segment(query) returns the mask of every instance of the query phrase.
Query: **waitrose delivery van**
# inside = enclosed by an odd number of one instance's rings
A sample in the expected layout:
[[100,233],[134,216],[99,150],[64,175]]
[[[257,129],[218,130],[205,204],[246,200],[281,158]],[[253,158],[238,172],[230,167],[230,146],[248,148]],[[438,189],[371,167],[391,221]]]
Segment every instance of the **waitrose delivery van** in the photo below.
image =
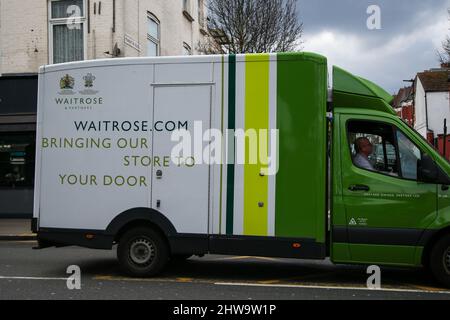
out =
[[219,254],[321,259],[328,257],[335,263],[375,264],[414,267],[427,266],[440,282],[450,287],[450,165],[421,137],[397,117],[390,105],[392,96],[372,82],[335,67],[329,91],[326,58],[312,53],[281,53],[275,54],[110,59],[42,66],[39,73],[37,148],[33,230],[38,233],[39,247],[76,245],[96,249],[112,249],[116,243],[119,263],[132,276],[151,276],[161,271],[169,259],[185,259],[192,255]]

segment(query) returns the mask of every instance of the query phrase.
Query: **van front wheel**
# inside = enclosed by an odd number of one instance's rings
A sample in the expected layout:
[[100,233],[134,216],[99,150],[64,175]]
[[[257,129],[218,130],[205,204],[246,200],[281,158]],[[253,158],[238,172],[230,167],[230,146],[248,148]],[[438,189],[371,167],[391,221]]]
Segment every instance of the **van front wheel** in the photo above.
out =
[[117,255],[121,268],[128,274],[135,277],[149,277],[158,274],[165,266],[169,258],[169,249],[165,240],[160,234],[160,233],[150,228],[135,228],[128,231],[120,238],[117,250]]
[[450,234],[446,235],[437,241],[433,248],[431,252],[430,259],[430,264],[429,266],[435,278],[443,285],[450,288]]

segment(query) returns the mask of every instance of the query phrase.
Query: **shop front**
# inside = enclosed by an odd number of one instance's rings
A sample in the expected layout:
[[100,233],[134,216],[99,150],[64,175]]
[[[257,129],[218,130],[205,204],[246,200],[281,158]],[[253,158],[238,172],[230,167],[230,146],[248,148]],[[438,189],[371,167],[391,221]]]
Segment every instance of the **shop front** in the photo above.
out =
[[35,155],[36,123],[37,91],[37,75],[28,74],[24,75],[8,75],[0,76],[0,218],[28,218],[32,217],[33,203],[34,177]]

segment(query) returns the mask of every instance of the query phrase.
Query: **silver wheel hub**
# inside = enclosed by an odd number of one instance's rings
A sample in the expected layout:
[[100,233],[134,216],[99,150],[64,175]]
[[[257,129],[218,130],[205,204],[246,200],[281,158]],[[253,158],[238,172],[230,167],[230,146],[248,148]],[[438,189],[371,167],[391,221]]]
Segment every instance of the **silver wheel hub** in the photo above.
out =
[[450,274],[450,247],[448,248],[447,249],[447,250],[444,255],[444,265],[447,273]]
[[152,242],[146,239],[140,238],[133,241],[130,247],[129,255],[131,260],[136,264],[143,266],[148,265],[153,261],[155,254],[155,248]]

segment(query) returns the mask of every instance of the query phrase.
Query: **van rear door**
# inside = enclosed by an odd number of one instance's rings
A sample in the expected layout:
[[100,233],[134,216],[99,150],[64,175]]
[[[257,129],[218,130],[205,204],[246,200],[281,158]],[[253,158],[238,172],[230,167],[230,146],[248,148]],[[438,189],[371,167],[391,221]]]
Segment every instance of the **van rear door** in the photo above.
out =
[[[209,193],[209,165],[204,162],[210,160],[204,158],[203,151],[207,142],[203,141],[203,133],[210,128],[212,84],[170,84],[168,85],[154,85],[154,115],[153,138],[152,195],[152,207],[162,213],[172,222],[178,233],[199,234],[208,234]],[[189,134],[184,141],[190,144],[192,154],[177,154],[172,162],[171,156],[174,146],[180,143],[171,140],[172,132],[179,129]],[[199,146],[200,154],[194,154],[194,146],[198,142]]]

